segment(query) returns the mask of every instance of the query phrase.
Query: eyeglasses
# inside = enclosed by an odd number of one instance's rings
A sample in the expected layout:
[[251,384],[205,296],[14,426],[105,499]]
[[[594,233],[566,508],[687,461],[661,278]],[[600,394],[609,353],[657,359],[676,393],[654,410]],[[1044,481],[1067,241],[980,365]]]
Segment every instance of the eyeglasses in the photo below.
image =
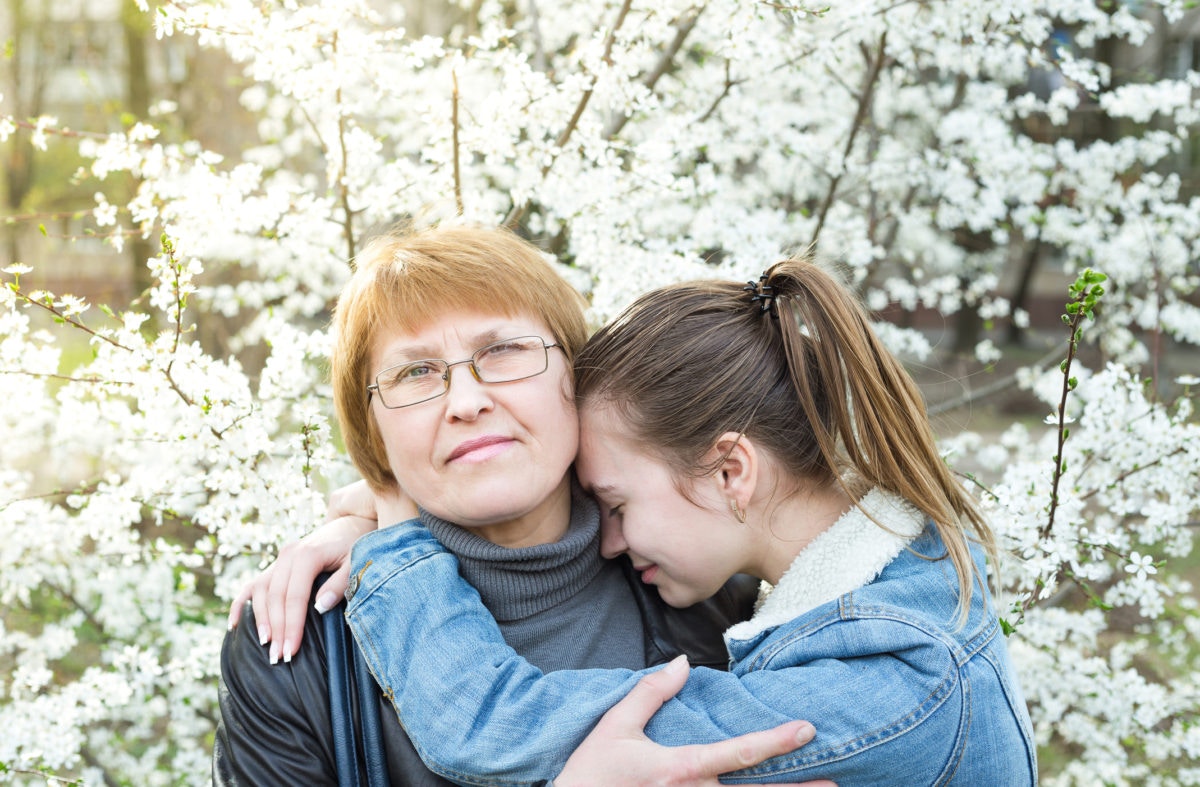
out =
[[395,409],[415,405],[444,395],[449,389],[452,366],[468,364],[476,380],[486,384],[518,381],[542,374],[548,367],[548,349],[561,346],[556,343],[547,344],[540,336],[525,336],[498,341],[480,348],[468,359],[452,362],[441,359],[422,359],[390,367],[378,373],[373,384],[367,386],[369,400],[372,393],[378,394],[384,408]]

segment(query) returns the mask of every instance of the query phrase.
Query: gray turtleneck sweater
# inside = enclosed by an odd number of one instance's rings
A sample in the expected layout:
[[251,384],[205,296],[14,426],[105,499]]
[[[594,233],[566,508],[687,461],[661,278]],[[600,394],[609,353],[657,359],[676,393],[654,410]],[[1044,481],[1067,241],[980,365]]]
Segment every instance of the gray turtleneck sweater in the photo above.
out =
[[644,668],[645,664],[644,632],[637,603],[622,569],[616,562],[604,560],[599,553],[599,515],[595,503],[576,489],[573,493],[569,529],[558,542],[519,548],[506,548],[494,544],[465,529],[421,510],[421,522],[458,559],[460,574],[478,590],[484,604],[495,617],[507,643],[542,671],[589,668]]

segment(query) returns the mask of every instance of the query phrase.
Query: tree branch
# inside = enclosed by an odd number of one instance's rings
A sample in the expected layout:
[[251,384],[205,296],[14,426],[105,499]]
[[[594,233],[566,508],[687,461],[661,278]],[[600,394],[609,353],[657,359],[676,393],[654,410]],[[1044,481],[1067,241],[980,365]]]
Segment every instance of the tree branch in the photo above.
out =
[[[343,215],[342,227],[347,249],[347,260],[353,260],[356,255],[356,240],[353,228],[353,211],[351,211],[348,178],[348,152],[345,139],[346,125],[346,117],[342,110],[342,90],[340,84],[335,93],[335,104],[338,108],[338,139],[341,156],[341,165],[339,175],[338,192]],[[336,30],[333,35],[332,45],[332,52],[336,57],[338,50],[338,35]]]
[[[705,7],[703,5],[689,11],[675,23],[675,36],[665,49],[652,70],[647,73],[642,81],[644,87],[652,93],[660,78],[668,71],[676,56],[695,26]],[[614,115],[603,133],[604,139],[611,139],[617,136],[631,117],[623,113]]]
[[[541,175],[544,179],[557,160],[559,154],[577,127],[594,91],[590,85],[582,94],[568,123],[560,133],[554,144],[555,154],[542,168]],[[623,24],[632,4],[632,0],[624,0],[614,25],[606,37],[602,59],[606,64],[611,65],[611,54],[617,32]],[[528,200],[514,206],[503,221],[503,225],[510,229],[515,229],[528,209]]]
[[851,153],[856,137],[866,121],[871,104],[874,89],[879,79],[886,56],[886,48],[887,30],[880,35],[877,57],[871,65],[860,93],[855,115],[842,155],[842,171],[834,176],[818,213],[817,224],[809,245],[815,247],[835,198],[839,184],[845,170],[845,164]]
[[452,126],[452,146],[454,191],[457,214],[461,217],[464,213],[463,194],[461,177],[460,158],[461,153],[459,132],[460,128],[459,113],[459,102],[460,96],[456,71],[452,70],[452,110],[451,114]]
[[[1018,381],[1018,375],[1015,374],[993,381],[987,385],[966,393],[958,397],[933,404],[927,408],[927,413],[930,417],[942,414],[974,403],[989,396],[999,393],[1016,385]],[[1048,364],[1054,359],[1060,356],[1068,343],[1064,341],[1052,349],[1044,356],[1030,365],[1036,369],[1040,369]]]

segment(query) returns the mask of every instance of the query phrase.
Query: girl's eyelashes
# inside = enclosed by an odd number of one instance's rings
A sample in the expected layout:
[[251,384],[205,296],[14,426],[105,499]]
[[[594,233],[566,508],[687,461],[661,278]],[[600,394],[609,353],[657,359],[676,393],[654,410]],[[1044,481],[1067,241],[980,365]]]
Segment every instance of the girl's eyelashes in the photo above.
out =
[[617,505],[612,507],[608,511],[608,516],[615,518],[621,517],[623,513],[623,505]]

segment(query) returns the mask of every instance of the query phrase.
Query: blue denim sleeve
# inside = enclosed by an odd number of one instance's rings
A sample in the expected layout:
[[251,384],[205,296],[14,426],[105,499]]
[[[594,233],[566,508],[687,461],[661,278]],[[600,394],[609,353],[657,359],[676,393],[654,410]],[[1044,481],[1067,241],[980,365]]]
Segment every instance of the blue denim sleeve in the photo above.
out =
[[[420,524],[407,523],[370,534],[354,547],[347,619],[370,667],[429,769],[457,783],[471,785],[543,784],[560,773],[568,757],[608,709],[624,696],[647,671],[589,670],[542,673],[511,650],[473,588],[458,576],[456,561]],[[874,628],[872,637],[828,644],[837,652],[863,651],[858,658],[808,658],[802,663],[787,652],[807,637],[777,643],[772,653],[758,655],[738,673],[694,668],[684,689],[657,713],[646,732],[663,745],[713,742],[797,719],[809,719],[817,727],[817,739],[802,749],[736,775],[731,781],[771,782],[833,777],[843,786],[877,781],[882,772],[904,783],[933,783],[953,765],[952,743],[961,737],[964,719],[953,656],[930,651],[909,659],[894,655],[908,648],[929,651],[928,637],[909,634],[901,623],[891,630]]]

